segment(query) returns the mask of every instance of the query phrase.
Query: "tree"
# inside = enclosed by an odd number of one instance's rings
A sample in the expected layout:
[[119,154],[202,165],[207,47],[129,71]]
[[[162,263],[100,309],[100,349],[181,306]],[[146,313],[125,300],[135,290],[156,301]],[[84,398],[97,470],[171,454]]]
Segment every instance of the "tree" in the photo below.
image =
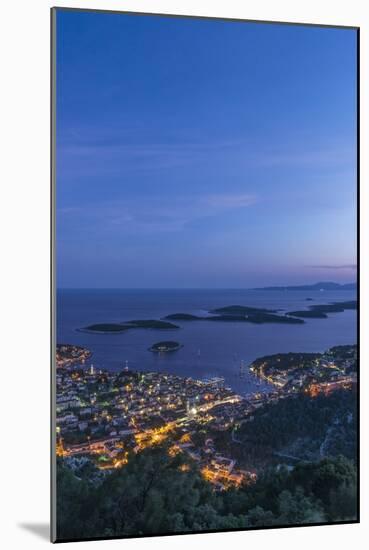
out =
[[315,499],[315,501],[310,497],[305,496],[302,488],[297,488],[294,494],[287,490],[281,492],[278,499],[279,503],[279,515],[276,520],[276,523],[280,525],[286,525],[290,524],[295,525],[314,523],[317,523],[325,521],[325,517],[322,508]]

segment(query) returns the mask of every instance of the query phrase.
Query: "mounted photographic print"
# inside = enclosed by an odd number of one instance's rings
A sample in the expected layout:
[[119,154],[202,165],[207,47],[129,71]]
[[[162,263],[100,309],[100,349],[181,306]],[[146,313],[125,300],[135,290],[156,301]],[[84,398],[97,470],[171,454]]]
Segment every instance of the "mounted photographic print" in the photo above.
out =
[[357,220],[358,186],[358,68],[359,30],[354,28],[56,8],[52,10],[52,327],[52,540],[59,542],[358,522],[358,359]]

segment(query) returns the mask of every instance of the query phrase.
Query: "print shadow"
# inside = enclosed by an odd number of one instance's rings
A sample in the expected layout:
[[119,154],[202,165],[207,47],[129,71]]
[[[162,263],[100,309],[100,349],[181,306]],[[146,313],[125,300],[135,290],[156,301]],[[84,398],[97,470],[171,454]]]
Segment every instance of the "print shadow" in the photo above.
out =
[[49,541],[50,539],[50,528],[48,523],[22,523],[18,524],[18,526],[23,529],[28,531],[45,540]]

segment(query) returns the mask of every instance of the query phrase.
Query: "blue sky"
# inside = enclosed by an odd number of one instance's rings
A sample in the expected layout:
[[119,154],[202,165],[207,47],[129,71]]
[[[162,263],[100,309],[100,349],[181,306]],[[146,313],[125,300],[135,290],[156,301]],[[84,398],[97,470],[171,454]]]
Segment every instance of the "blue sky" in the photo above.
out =
[[237,288],[277,284],[300,284],[319,280],[352,281],[356,275],[356,34],[354,30],[129,15],[58,10],[57,19],[57,287],[210,287]]

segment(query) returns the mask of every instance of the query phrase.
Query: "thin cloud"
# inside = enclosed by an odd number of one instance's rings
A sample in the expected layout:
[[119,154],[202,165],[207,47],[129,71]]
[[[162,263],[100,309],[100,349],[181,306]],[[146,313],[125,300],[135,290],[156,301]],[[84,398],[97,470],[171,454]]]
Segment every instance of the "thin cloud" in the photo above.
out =
[[212,209],[221,211],[225,210],[243,208],[251,205],[255,203],[256,199],[255,195],[243,194],[220,194],[216,195],[211,195],[207,197],[204,201],[205,205]]
[[214,217],[238,210],[247,208],[256,203],[258,199],[255,195],[240,193],[234,194],[213,194],[194,196],[170,197],[143,197],[139,200],[131,198],[118,202],[87,206],[77,211],[72,208],[62,208],[57,211],[62,215],[69,216],[68,224],[72,222],[71,217],[78,215],[78,221],[88,220],[106,228],[121,226],[124,231],[145,233],[152,232],[167,232],[180,231],[187,225],[193,222],[207,218]]
[[342,269],[343,270],[347,269],[352,270],[356,270],[358,265],[354,264],[341,264],[337,265],[329,264],[323,264],[321,265],[312,265],[308,266],[308,267],[316,269],[327,269],[338,270]]
[[59,168],[59,174],[69,178],[95,176],[109,178],[132,174],[140,174],[151,175],[153,171],[157,172],[179,170],[190,167],[211,165],[214,159],[230,154],[235,154],[235,145],[226,142],[209,145],[204,143],[154,144],[127,144],[91,145],[87,144],[62,146],[58,148]]
[[356,151],[354,147],[349,146],[342,144],[330,144],[329,146],[306,150],[297,150],[290,146],[286,149],[281,147],[279,150],[270,150],[267,154],[265,150],[260,158],[265,165],[274,166],[297,166],[301,165],[328,166],[342,166],[343,164],[350,165],[356,161]]
[[246,208],[254,204],[258,200],[254,195],[244,194],[213,194],[196,197],[156,198],[148,199],[141,201],[126,201],[119,208],[115,209],[116,215],[111,218],[111,223],[115,225],[124,225],[127,229],[133,229],[136,231],[178,231],[182,229],[187,225],[198,220],[221,215],[228,212]]

